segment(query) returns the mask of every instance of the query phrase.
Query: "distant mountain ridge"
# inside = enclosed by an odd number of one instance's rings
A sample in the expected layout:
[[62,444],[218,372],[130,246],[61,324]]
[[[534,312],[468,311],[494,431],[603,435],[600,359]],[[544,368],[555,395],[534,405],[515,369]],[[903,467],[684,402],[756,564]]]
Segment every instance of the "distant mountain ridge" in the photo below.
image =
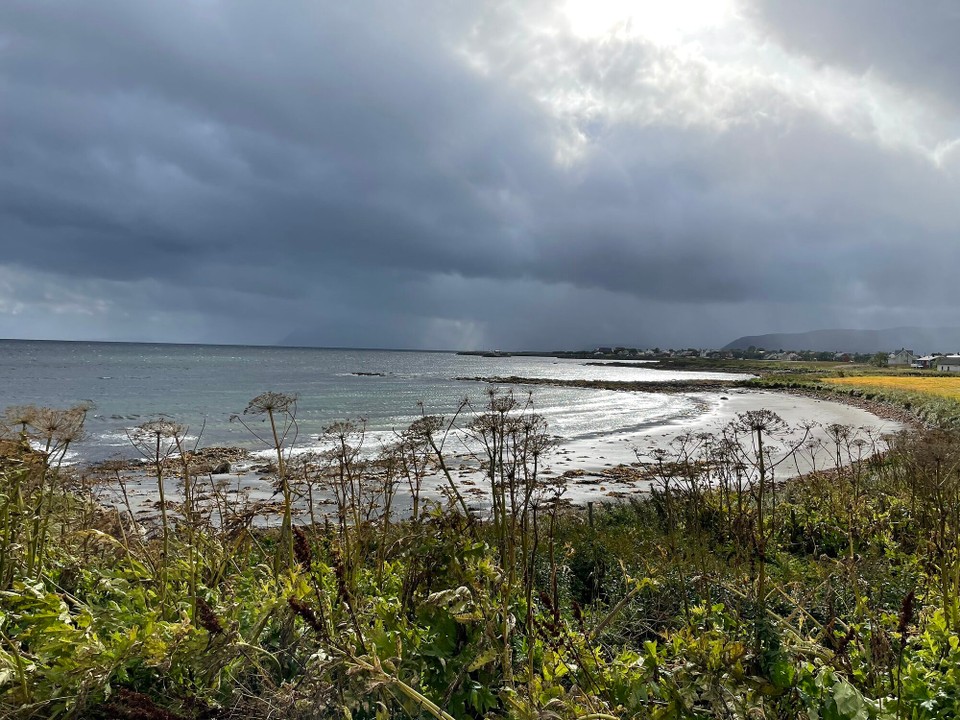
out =
[[778,333],[741,337],[726,345],[723,349],[746,349],[752,346],[769,350],[792,350],[831,351],[857,353],[891,352],[905,347],[919,354],[935,352],[956,352],[960,347],[960,327],[923,328],[919,327],[898,327],[878,330],[828,329],[797,333]]

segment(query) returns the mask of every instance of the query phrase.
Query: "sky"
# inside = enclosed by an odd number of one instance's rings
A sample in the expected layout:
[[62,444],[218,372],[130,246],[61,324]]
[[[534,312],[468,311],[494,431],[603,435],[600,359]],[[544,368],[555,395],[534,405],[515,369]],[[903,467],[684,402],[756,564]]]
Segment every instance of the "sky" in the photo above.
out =
[[0,337],[449,349],[575,349],[600,345],[717,347],[741,335],[837,328],[958,325],[953,294],[960,256],[960,5],[952,0],[650,0],[386,0],[324,1],[195,0],[191,2],[4,0],[0,4]]

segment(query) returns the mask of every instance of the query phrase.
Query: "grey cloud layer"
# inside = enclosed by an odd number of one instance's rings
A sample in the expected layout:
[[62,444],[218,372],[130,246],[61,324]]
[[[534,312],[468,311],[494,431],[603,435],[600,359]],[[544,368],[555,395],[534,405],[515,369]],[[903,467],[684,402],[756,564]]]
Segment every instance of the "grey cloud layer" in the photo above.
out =
[[791,50],[807,55],[817,62],[842,66],[860,75],[874,72],[914,92],[922,91],[928,99],[948,103],[955,112],[960,106],[960,77],[956,72],[960,58],[960,6],[952,0],[928,0],[922,3],[910,3],[893,0],[759,0],[749,8],[777,40]]
[[[957,265],[957,173],[848,132],[774,87],[716,88],[709,71],[635,38],[595,44],[568,34],[530,35],[507,2],[490,11],[475,3],[300,3],[206,2],[173,6],[115,0],[77,4],[9,0],[0,5],[0,262],[18,279],[0,287],[0,335],[49,336],[69,329],[97,338],[274,342],[283,339],[331,345],[561,347],[596,342],[717,344],[742,333],[852,323],[924,321],[923,303],[940,293]],[[927,25],[917,23],[895,68],[920,68]],[[795,46],[785,27],[796,18],[760,7],[758,20],[788,48]],[[834,56],[800,37],[797,47],[833,63]],[[62,301],[43,301],[45,286],[71,289]],[[556,10],[546,3],[520,6],[553,18]],[[934,76],[929,92],[952,91]],[[883,54],[865,37],[862,53]],[[701,110],[723,92],[717,110]],[[596,101],[563,104],[569,95]]]

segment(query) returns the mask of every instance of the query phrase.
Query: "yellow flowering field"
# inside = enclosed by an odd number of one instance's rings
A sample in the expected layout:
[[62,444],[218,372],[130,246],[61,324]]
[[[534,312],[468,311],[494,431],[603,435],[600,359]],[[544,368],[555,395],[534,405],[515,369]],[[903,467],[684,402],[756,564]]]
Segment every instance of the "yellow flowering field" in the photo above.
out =
[[906,376],[854,376],[850,377],[824,378],[823,381],[827,383],[867,388],[910,391],[960,400],[960,377],[928,377]]

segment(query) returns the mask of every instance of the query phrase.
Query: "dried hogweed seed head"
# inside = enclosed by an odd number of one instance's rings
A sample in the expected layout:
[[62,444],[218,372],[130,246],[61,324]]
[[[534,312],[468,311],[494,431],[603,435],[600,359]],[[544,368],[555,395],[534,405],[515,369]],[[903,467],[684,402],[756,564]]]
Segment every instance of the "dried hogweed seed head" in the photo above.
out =
[[246,415],[260,415],[270,413],[281,414],[289,411],[295,404],[297,399],[296,395],[292,395],[279,392],[270,391],[261,394],[251,400],[248,404],[243,413]]
[[8,407],[5,411],[5,419],[11,425],[19,425],[24,432],[27,426],[33,426],[40,412],[38,407],[31,405],[24,405],[22,406],[14,406]]

